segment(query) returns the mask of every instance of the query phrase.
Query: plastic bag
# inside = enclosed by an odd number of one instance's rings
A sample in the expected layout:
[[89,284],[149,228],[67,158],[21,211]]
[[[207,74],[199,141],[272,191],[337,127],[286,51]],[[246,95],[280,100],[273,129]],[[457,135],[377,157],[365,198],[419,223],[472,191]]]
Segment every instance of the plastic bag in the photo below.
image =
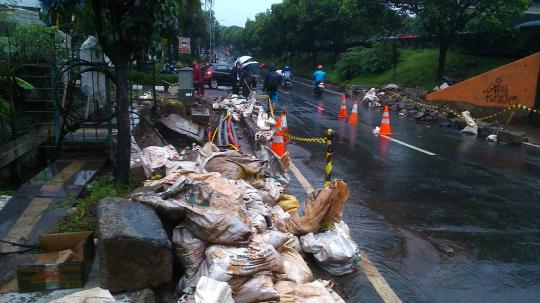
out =
[[305,236],[301,237],[302,249],[306,252],[313,253],[316,260],[321,267],[334,276],[338,276],[351,273],[360,260],[359,249],[355,242],[350,238],[348,227],[343,221],[338,224],[335,224],[333,229],[325,232],[316,234],[310,233]]
[[325,222],[326,226],[331,226],[338,213],[341,213],[344,204],[348,197],[348,189],[346,184],[341,180],[334,180],[331,185],[317,190],[310,193],[300,207],[295,212],[291,214],[291,218],[286,222],[287,230],[293,234],[300,235],[312,232],[316,232],[320,230],[323,219],[327,218]]
[[233,213],[221,210],[210,208],[203,209],[194,207],[191,207],[186,209],[187,210],[185,222],[186,228],[194,235],[198,238],[206,242],[216,244],[221,244],[240,245],[247,244],[252,235],[251,230],[237,217]]
[[270,178],[266,178],[264,187],[260,191],[263,198],[263,201],[268,204],[273,205],[282,197],[284,193],[284,189],[282,185],[274,179]]
[[344,302],[340,297],[341,301],[336,301],[331,293],[331,283],[324,281],[319,280],[312,282],[303,284],[299,284],[289,281],[279,281],[275,283],[275,287],[280,296],[280,302],[285,303],[339,303]]
[[220,282],[208,277],[202,276],[197,284],[195,295],[195,303],[235,303],[232,297],[232,291],[229,285],[224,282]]
[[255,178],[260,175],[264,164],[264,162],[253,157],[242,156],[239,152],[234,152],[234,154],[228,154],[216,153],[206,158],[203,168],[210,172],[220,172],[224,178],[235,180]]
[[300,203],[296,197],[291,195],[286,194],[281,197],[281,198],[277,203],[284,211],[290,214],[294,212],[300,207]]
[[279,249],[288,241],[289,241],[289,234],[286,234],[282,232],[273,230],[269,230],[264,233],[256,235],[252,238],[255,240],[259,240],[265,243],[267,243],[273,246],[274,248]]
[[255,276],[235,289],[233,297],[236,303],[252,303],[256,302],[279,301],[279,296],[278,292],[274,288],[274,284],[272,280],[272,273],[267,271],[255,274]]
[[145,173],[149,178],[157,169],[164,168],[168,160],[181,160],[181,159],[176,150],[172,145],[168,145],[164,147],[154,146],[150,146],[143,149],[141,159],[143,161],[145,169],[150,169],[150,171],[145,170]]
[[309,267],[304,260],[300,254],[293,248],[289,247],[285,245],[281,248],[280,254],[283,260],[283,266],[285,273],[285,279],[299,284],[306,283],[313,281],[313,274]]
[[243,197],[245,205],[248,210],[252,210],[257,212],[265,217],[270,217],[272,214],[270,207],[264,203],[260,191],[256,189],[251,185],[244,180],[236,180],[236,186],[241,193]]
[[478,135],[478,127],[476,123],[471,116],[470,112],[468,111],[464,111],[463,113],[462,111],[462,116],[465,121],[467,125],[461,132],[466,133],[472,134],[474,135]]
[[206,271],[208,276],[219,281],[225,282],[229,280],[233,277],[242,276],[250,276],[258,272],[267,270],[279,273],[283,273],[283,262],[281,256],[272,245],[259,241],[251,241],[247,247],[238,247],[218,245],[213,245],[208,248],[206,252]]
[[205,256],[205,252],[207,245],[206,243],[194,236],[186,229],[184,225],[180,225],[173,229],[172,239],[175,255],[184,268],[185,272],[188,276],[194,275],[197,271]]
[[264,232],[268,229],[267,225],[266,220],[262,215],[255,211],[251,210],[247,210],[246,214],[250,217],[251,221],[251,229],[253,233],[255,233],[259,234]]

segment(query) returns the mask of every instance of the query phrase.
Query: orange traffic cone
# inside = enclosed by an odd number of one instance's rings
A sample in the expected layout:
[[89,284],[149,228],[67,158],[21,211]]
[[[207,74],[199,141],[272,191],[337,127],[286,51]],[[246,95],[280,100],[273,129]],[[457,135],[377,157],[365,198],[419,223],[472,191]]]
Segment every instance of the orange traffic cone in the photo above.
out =
[[386,104],[385,106],[381,124],[380,127],[379,134],[382,135],[391,135],[393,134],[391,129],[390,122],[388,106]]
[[281,128],[281,119],[282,118],[278,117],[276,123],[276,131],[275,131],[271,147],[274,152],[280,157],[282,157],[285,152],[286,152],[285,147],[283,136]]
[[282,111],[281,120],[281,127],[282,133],[284,137],[284,142],[287,143],[290,141],[290,140],[291,139],[284,134],[288,134],[288,129],[287,125],[286,112],[285,110]]
[[346,96],[344,95],[342,95],[342,99],[341,106],[340,110],[338,114],[338,118],[347,118],[348,116],[346,104]]
[[358,123],[358,102],[359,101],[355,100],[351,113],[351,114],[349,118],[348,123],[352,125],[357,125]]

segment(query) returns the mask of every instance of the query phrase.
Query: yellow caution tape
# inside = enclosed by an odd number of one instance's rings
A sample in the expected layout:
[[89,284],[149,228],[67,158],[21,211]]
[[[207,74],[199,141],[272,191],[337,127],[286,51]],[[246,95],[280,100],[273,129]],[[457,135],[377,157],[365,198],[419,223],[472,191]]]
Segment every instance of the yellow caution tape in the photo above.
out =
[[326,144],[326,137],[314,138],[301,137],[293,135],[288,133],[284,133],[284,137],[285,136],[293,140],[294,140],[302,142],[317,143]]
[[[406,101],[411,102],[420,106],[433,109],[437,109],[449,112],[459,117],[461,116],[461,114],[445,105],[439,107],[432,105],[421,103],[413,100],[407,97],[401,95],[394,92],[390,92],[390,94],[396,97],[400,97],[402,99]],[[521,104],[515,104],[497,113],[480,118],[477,118],[477,120],[487,120],[493,118],[502,114],[510,110],[515,108],[520,109],[527,110],[527,111],[540,114],[540,110],[535,109],[525,106]]]

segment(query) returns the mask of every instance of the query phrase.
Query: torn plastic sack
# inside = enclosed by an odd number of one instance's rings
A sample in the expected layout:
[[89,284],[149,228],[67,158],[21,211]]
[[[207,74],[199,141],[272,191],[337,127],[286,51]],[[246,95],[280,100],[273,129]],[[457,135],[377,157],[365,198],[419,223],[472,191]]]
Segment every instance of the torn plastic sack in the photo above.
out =
[[184,268],[185,274],[191,276],[196,273],[205,256],[205,252],[207,244],[193,235],[186,229],[184,225],[180,225],[173,229],[172,239],[175,255]]
[[363,98],[363,101],[367,101],[368,102],[370,106],[380,106],[379,99],[377,95],[377,91],[376,88],[371,88],[365,95]]
[[162,176],[166,175],[164,167],[165,167],[167,160],[181,160],[181,159],[175,148],[171,145],[168,145],[164,147],[154,146],[150,146],[143,149],[141,159],[143,161],[145,169],[145,173],[147,177],[151,176],[158,170],[163,168]]
[[251,241],[247,247],[238,247],[218,245],[211,245],[206,251],[206,263],[207,267],[206,271],[208,276],[219,281],[225,282],[233,277],[240,276],[250,276],[258,272],[266,270],[279,273],[283,273],[283,262],[281,257],[274,247],[270,244],[259,241]]
[[274,205],[283,195],[285,191],[283,187],[279,182],[274,179],[270,178],[266,178],[263,187],[259,188],[258,192],[260,197],[261,197],[263,202],[268,205]]
[[294,249],[299,253],[302,255],[303,253],[300,240],[297,236],[291,233],[289,233],[289,238],[285,244],[283,244]]
[[287,228],[288,225],[291,217],[288,213],[285,213],[281,207],[277,205],[272,206],[273,213],[272,220],[273,222],[273,226],[282,232],[287,233],[289,232]]
[[267,218],[271,216],[272,212],[269,206],[263,202],[262,193],[244,180],[236,180],[236,186],[243,196],[246,209],[255,211]]
[[333,229],[325,232],[316,234],[310,233],[305,236],[301,237],[302,248],[306,252],[313,253],[316,260],[321,267],[334,276],[341,276],[352,272],[360,260],[360,255],[358,245],[350,238],[348,226],[343,222],[334,225]]
[[236,303],[252,303],[256,302],[279,301],[279,296],[278,292],[274,288],[274,284],[272,280],[272,273],[267,271],[266,271],[255,274],[251,279],[239,286],[234,292],[233,297]]
[[191,207],[186,209],[185,227],[198,238],[206,242],[216,244],[242,245],[248,243],[252,235],[251,229],[241,220],[232,213],[224,210],[220,210],[212,208],[205,208]]
[[471,116],[470,112],[469,111],[465,111],[461,113],[462,115],[462,117],[465,121],[467,125],[461,132],[466,133],[468,133],[474,135],[478,135],[478,127],[476,123]]
[[95,288],[89,289],[81,291],[68,295],[67,295],[62,298],[50,301],[48,303],[90,303],[94,302],[99,303],[116,303],[115,299],[108,290],[97,287]]
[[261,171],[265,162],[252,157],[242,156],[240,153],[234,152],[223,156],[220,152],[207,157],[203,163],[203,167],[210,172],[219,172],[225,178],[235,180],[243,179],[248,180],[253,178],[257,178],[262,175]]
[[331,291],[332,284],[327,281],[318,280],[313,282],[303,284],[299,284],[289,281],[279,281],[275,283],[275,287],[280,296],[280,302],[285,303],[310,303],[314,302],[321,303],[338,303],[345,302],[337,296],[341,301],[336,300],[330,291]]
[[228,283],[222,282],[217,281],[211,278],[204,276],[200,278],[196,288],[195,295],[195,303],[235,303],[232,297],[232,291]]
[[250,218],[251,220],[251,229],[254,234],[259,234],[265,232],[268,228],[267,223],[265,217],[260,214],[256,211],[250,210],[245,211]]
[[283,266],[285,273],[285,280],[286,280],[301,284],[306,283],[313,281],[313,274],[309,267],[296,249],[286,246],[286,245],[281,248],[280,254],[283,260]]
[[281,198],[277,203],[284,211],[290,214],[294,212],[300,207],[300,203],[296,197],[291,195],[286,194],[281,197]]
[[288,173],[290,160],[290,157],[288,153],[285,153],[281,158],[267,146],[262,144],[262,148],[256,152],[258,158],[266,161],[263,171],[264,175],[273,179],[277,181],[284,186],[290,183],[290,178]]
[[[300,235],[319,231],[321,227],[323,219],[328,215],[328,220],[330,221],[325,222],[328,226],[332,225],[330,220],[336,217],[334,215],[341,211],[345,201],[348,199],[348,189],[346,183],[338,179],[332,182],[331,185],[314,191],[309,194],[299,208],[295,212],[291,214],[291,218],[286,222],[287,230],[296,235]],[[332,208],[331,212],[328,211]]]
[[279,250],[289,239],[289,235],[291,234],[286,234],[282,232],[274,230],[269,230],[264,233],[255,235],[254,236],[254,240],[257,240],[271,245],[277,250]]

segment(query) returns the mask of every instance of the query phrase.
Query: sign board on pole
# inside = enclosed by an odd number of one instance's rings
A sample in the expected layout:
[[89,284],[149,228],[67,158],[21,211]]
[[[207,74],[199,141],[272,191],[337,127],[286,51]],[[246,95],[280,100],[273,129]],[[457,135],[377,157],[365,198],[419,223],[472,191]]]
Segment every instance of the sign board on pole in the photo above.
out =
[[180,54],[191,54],[190,38],[182,37],[180,37],[179,40],[179,50]]
[[206,49],[204,48],[200,48],[200,53],[201,55],[205,55],[206,53]]

